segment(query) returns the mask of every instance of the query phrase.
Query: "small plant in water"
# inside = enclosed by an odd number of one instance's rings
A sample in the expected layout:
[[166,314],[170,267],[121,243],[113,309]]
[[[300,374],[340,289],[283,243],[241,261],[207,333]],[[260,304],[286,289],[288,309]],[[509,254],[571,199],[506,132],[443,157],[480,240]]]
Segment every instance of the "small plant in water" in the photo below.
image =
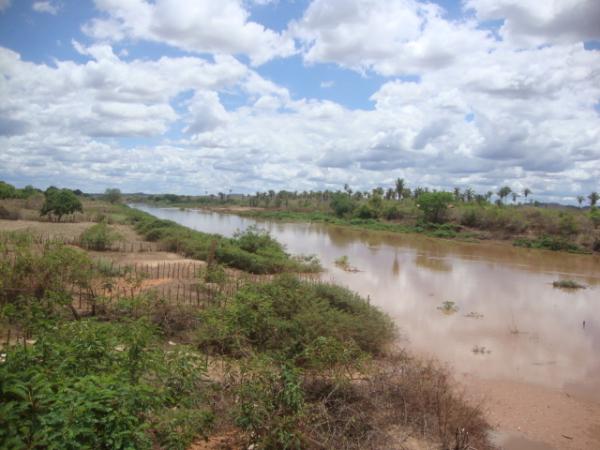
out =
[[488,349],[484,346],[474,345],[472,351],[475,354],[487,354],[491,353],[491,350]]
[[337,258],[334,262],[336,266],[347,272],[358,272],[360,271],[356,268],[350,265],[348,256],[346,255],[342,255],[341,257]]
[[349,263],[349,259],[347,255],[342,255],[334,261],[335,265],[345,270],[350,267]]
[[557,288],[568,289],[584,289],[587,287],[573,280],[559,280],[553,282],[553,287]]
[[458,312],[459,308],[453,301],[444,301],[441,306],[438,306],[437,309],[441,311],[445,314],[450,315],[455,313]]

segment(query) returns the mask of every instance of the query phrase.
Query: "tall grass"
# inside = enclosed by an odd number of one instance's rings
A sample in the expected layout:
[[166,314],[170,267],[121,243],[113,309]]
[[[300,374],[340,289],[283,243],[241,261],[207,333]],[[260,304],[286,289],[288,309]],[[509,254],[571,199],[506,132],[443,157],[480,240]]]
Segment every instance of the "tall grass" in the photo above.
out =
[[215,261],[230,267],[257,274],[269,274],[287,272],[317,272],[321,270],[319,263],[313,258],[293,257],[285,252],[284,248],[267,233],[252,228],[231,238],[226,238],[216,234],[209,234],[189,229],[172,221],[159,219],[144,212],[127,208],[127,213],[136,230],[148,240],[162,242],[170,250],[195,259],[207,260],[214,251]]

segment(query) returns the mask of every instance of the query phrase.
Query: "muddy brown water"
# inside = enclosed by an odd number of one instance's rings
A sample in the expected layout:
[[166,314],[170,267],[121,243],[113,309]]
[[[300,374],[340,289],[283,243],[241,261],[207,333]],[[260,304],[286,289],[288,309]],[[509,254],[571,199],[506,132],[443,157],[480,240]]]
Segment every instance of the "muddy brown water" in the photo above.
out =
[[[169,209],[135,205],[139,209],[197,230],[229,236],[254,224],[266,229],[293,254],[317,254],[326,270],[322,277],[346,286],[366,296],[393,317],[412,349],[445,362],[459,374],[467,373],[486,379],[514,380],[562,390],[570,395],[600,402],[600,257],[590,255],[580,255],[516,248],[504,243],[470,243],[429,238],[411,234],[392,234],[319,224],[271,222],[206,211]],[[554,288],[551,282],[563,278],[576,280],[588,288],[572,291]],[[347,272],[335,266],[334,260],[347,254],[349,262],[359,272]],[[439,309],[443,302],[454,302],[457,312],[448,314]]]

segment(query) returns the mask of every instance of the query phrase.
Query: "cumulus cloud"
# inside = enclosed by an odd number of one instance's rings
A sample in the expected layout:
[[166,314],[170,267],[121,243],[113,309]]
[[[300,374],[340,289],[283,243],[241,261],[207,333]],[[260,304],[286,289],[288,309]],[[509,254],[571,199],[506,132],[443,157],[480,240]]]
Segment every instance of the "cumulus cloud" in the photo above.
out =
[[487,51],[494,46],[494,41],[486,31],[478,29],[476,22],[449,22],[443,18],[443,9],[432,3],[425,3],[413,0],[314,0],[299,21],[292,24],[290,28],[303,45],[304,58],[308,63],[331,62],[360,71],[373,70],[385,75],[414,74],[450,65],[457,62],[463,55]]
[[52,2],[53,1],[37,1],[32,4],[33,10],[39,13],[47,13],[52,15],[56,15],[60,9],[60,5]]
[[[155,9],[168,4],[165,0],[154,2],[101,0],[97,5],[107,16],[87,24],[87,31],[98,38],[91,46],[72,42],[81,62],[60,60],[50,65],[25,61],[14,51],[0,47],[0,90],[5,100],[0,107],[0,175],[51,184],[58,177],[72,186],[102,190],[110,184],[134,191],[197,193],[228,189],[249,192],[267,189],[336,189],[347,183],[360,190],[391,182],[400,175],[411,184],[445,188],[468,185],[483,192],[507,183],[517,189],[528,187],[538,193],[547,192],[550,199],[564,199],[596,188],[600,173],[600,118],[597,107],[600,96],[600,52],[583,48],[582,35],[541,46],[517,44],[503,30],[497,39],[472,19],[449,21],[438,6],[413,0],[314,1],[288,31],[299,39],[306,63],[328,62],[363,72],[372,71],[387,77],[371,96],[372,109],[354,109],[329,100],[299,97],[229,54],[253,51],[233,43],[235,34],[222,41],[213,36],[204,40],[186,25],[173,23]],[[116,39],[142,39],[155,40],[213,54],[149,59],[123,58],[99,31],[116,32]],[[482,0],[475,16],[480,21],[497,14],[484,12]],[[284,37],[263,28],[255,37],[259,42],[267,36]],[[187,12],[198,20],[202,18],[198,1]],[[232,22],[242,27],[251,23],[244,13]],[[328,71],[323,86],[336,81],[335,71]],[[339,89],[335,83],[324,94]]]
[[596,0],[555,0],[551,1],[525,0],[464,0],[464,7],[468,10],[473,10],[479,20],[504,20],[500,33],[505,40],[513,42],[518,45],[540,45],[548,43],[570,43],[591,40],[600,39],[600,3]]
[[249,56],[254,64],[261,64],[277,56],[288,56],[294,52],[294,43],[291,37],[273,31],[256,22],[249,20],[249,13],[239,0],[224,0],[217,2],[209,0],[203,0],[191,2],[184,0],[158,0],[154,3],[143,0],[129,0],[125,2],[118,0],[95,0],[96,7],[109,17],[103,18],[95,18],[83,26],[84,32],[97,39],[115,41],[119,41],[126,38],[162,42],[184,50],[199,53],[216,53],[245,54]]

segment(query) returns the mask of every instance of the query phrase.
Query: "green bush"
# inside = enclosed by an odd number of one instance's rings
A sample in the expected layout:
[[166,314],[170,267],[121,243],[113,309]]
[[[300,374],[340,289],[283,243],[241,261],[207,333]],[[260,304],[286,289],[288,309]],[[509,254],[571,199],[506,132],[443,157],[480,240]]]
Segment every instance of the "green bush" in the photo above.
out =
[[343,217],[351,214],[355,207],[355,203],[353,199],[347,194],[338,192],[333,194],[330,202],[330,206],[337,217]]
[[561,213],[559,221],[560,234],[566,237],[574,236],[574,235],[578,234],[579,230],[578,224],[576,223],[575,218],[572,214],[568,213]]
[[257,357],[244,362],[241,368],[240,381],[236,388],[237,406],[235,413],[236,424],[242,429],[250,432],[251,443],[262,449],[298,449],[303,448],[300,424],[304,414],[304,393],[301,386],[300,373],[298,369],[289,364],[279,364],[264,357]]
[[389,317],[357,295],[346,289],[336,286],[303,282],[289,276],[283,276],[270,283],[250,286],[240,290],[225,308],[212,307],[201,314],[201,326],[198,333],[198,342],[201,348],[213,352],[240,356],[250,351],[266,352],[301,364],[308,363],[305,359],[307,348],[314,344],[315,340],[324,337],[336,340],[345,345],[354,346],[366,354],[374,355],[382,352],[395,333],[394,325]]
[[82,212],[83,208],[80,200],[72,191],[65,189],[48,188],[45,194],[45,201],[41,210],[41,215],[55,215],[60,223],[62,216],[76,212]]
[[460,217],[460,223],[465,226],[472,227],[479,227],[482,223],[482,219],[481,215],[480,208],[475,207],[471,206],[466,208],[462,211],[462,215]]
[[375,219],[378,217],[377,210],[372,207],[371,205],[367,204],[361,204],[355,211],[355,216],[361,219]]
[[[206,367],[189,350],[164,352],[157,346],[154,331],[143,321],[115,324],[83,320],[59,324],[40,332],[34,345],[10,347],[5,360],[0,366],[0,448],[16,448],[78,449],[82,448],[141,449],[153,447],[151,429],[161,430],[174,405],[204,420],[191,424],[181,424],[179,444],[168,448],[187,448],[195,436],[205,433],[213,419],[204,399]],[[168,439],[162,433],[158,440]]]
[[434,223],[442,223],[446,220],[448,207],[454,198],[452,194],[448,192],[425,192],[420,195],[418,199],[418,207],[423,211],[425,220]]
[[403,212],[400,209],[397,205],[393,204],[392,205],[388,205],[384,208],[383,213],[383,217],[384,217],[388,220],[399,220],[403,218],[404,216]]
[[523,238],[514,240],[514,245],[518,247],[544,249],[556,251],[566,251],[576,253],[581,253],[583,250],[576,244],[561,238],[555,238],[548,236],[543,236],[536,239],[529,239]]
[[94,225],[85,230],[80,237],[80,245],[87,249],[99,251],[104,251],[109,250],[114,242],[120,238],[119,234],[115,232],[104,222],[99,223]]
[[[307,262],[301,258],[293,258],[285,252],[283,246],[274,239],[266,232],[253,227],[229,239],[218,235],[204,233],[192,230],[171,221],[157,219],[150,215],[142,212],[128,209],[128,213],[135,226],[135,229],[147,239],[159,241],[170,251],[179,252],[190,258],[206,260],[210,257],[214,257],[218,263],[252,273],[265,274],[287,272],[316,272],[321,270],[321,266],[312,259]],[[210,249],[215,245],[214,252]]]

